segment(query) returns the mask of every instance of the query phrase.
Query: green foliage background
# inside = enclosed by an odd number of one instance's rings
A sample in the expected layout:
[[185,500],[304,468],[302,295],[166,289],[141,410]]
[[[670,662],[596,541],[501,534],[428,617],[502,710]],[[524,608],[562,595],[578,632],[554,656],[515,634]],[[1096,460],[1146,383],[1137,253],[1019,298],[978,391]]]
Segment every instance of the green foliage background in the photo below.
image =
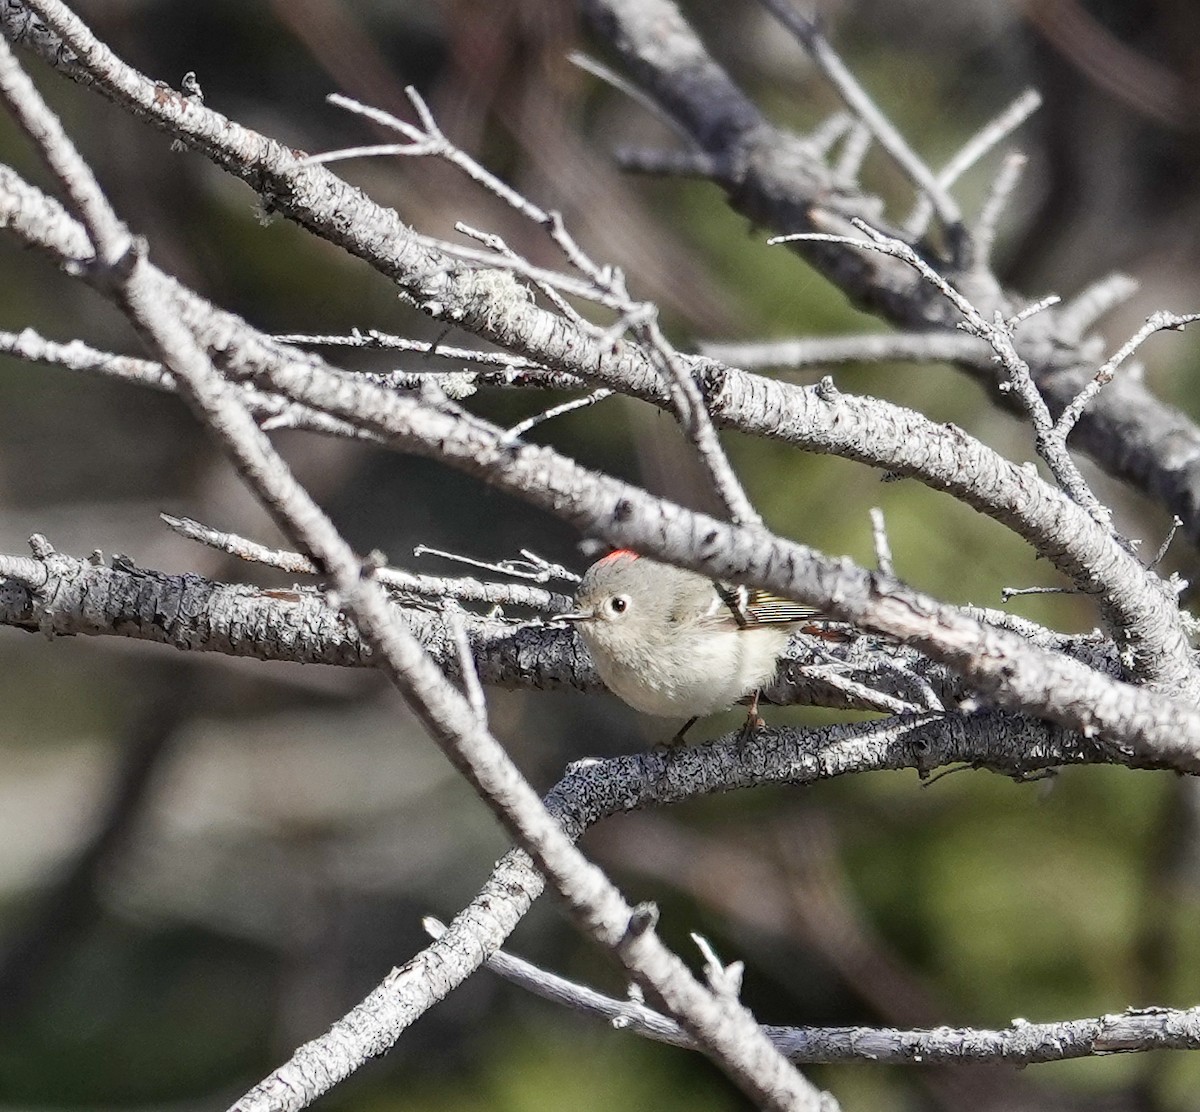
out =
[[[329,1024],[422,945],[421,915],[449,916],[469,899],[505,846],[497,830],[375,678],[202,660],[110,643],[48,642],[0,630],[0,1109],[221,1107]],[[1196,795],[1192,782],[1164,774],[1084,768],[1026,785],[967,770],[925,786],[906,774],[703,800],[666,815],[612,820],[584,842],[633,898],[660,902],[665,936],[687,955],[693,930],[747,966],[746,999],[762,1019],[779,1023],[1000,1025],[1102,1014],[1137,1003],[1186,1007],[1200,1000]],[[670,142],[639,108],[565,65],[566,49],[587,41],[569,5],[552,0],[311,4],[92,2],[75,6],[122,55],[156,78],[196,71],[211,107],[306,150],[364,142],[360,124],[322,103],[336,89],[395,107],[405,82],[420,86],[449,134],[542,204],[560,207],[597,258],[626,267],[633,290],[660,300],[675,341],[842,333],[879,327],[701,184],[621,178],[608,158],[615,142]],[[1070,292],[1120,265],[1146,281],[1145,293],[1110,324],[1116,338],[1153,308],[1194,309],[1195,153],[1183,137],[1098,94],[1014,12],[990,15],[915,2],[841,4],[830,31],[858,76],[934,165],[1032,81],[1047,91],[1046,117],[1021,135],[1032,162],[1006,231],[1006,276],[1026,293]],[[164,536],[155,514],[163,508],[270,541],[275,535],[174,400],[0,358],[0,542],[15,553],[34,529],[72,553],[125,551],[146,566],[263,579]],[[246,188],[31,63],[37,80],[158,263],[259,326],[288,331],[385,330],[430,338],[435,332],[362,265],[262,212]],[[556,1010],[482,974],[414,1027],[391,1055],[327,1097],[322,1106],[376,1112],[460,1109],[738,1109],[744,1101],[702,1060]],[[883,506],[900,575],[947,600],[999,605],[999,588],[1056,582],[1020,541],[944,496],[843,461],[731,436],[730,455],[772,527],[830,552],[872,560],[868,507]],[[564,526],[430,463],[281,434],[289,456],[360,549],[382,548],[404,567],[418,542],[494,559],[528,546],[580,568],[587,562]],[[810,1071],[848,1109],[1026,1107],[1106,1098],[1108,1107],[1188,1109],[1200,1072],[1192,1054],[1098,1059],[1016,1071],[856,1065]],[[537,784],[547,788],[570,759],[652,744],[661,730],[607,699],[494,692],[494,725]],[[776,119],[805,129],[835,107],[787,37],[752,3],[684,5],[718,55]],[[669,418],[618,400],[547,425],[539,434],[580,459],[695,505],[703,502]],[[0,327],[136,352],[126,326],[92,294],[0,239]],[[449,236],[455,219],[500,231],[513,246],[552,261],[538,236],[441,167],[377,161],[343,171],[427,232]],[[877,394],[965,428],[1015,459],[1031,458],[1029,432],[951,368],[894,366],[836,370],[840,389]],[[515,935],[514,951],[619,994],[617,976],[544,906]],[[1091,15],[1166,66],[1197,53],[1161,10],[1109,2]],[[1155,388],[1194,414],[1194,342],[1172,336],[1146,353]],[[88,862],[82,854],[143,736],[149,772],[114,843]],[[1095,147],[1152,156],[1115,160],[1079,194],[1061,119],[1086,118]],[[1166,530],[1164,515],[1097,475],[1126,529],[1153,551]],[[1096,617],[1079,598],[1020,599],[1019,612],[1063,629],[1090,629]],[[739,880],[720,848],[741,852],[774,879],[731,905],[721,894]],[[868,967],[845,951],[850,928],[905,989],[889,996],[854,972]],[[912,200],[894,171],[872,158],[867,180],[901,216]],[[476,399],[481,413],[515,421],[547,400],[496,394]],[[0,155],[39,182],[46,180],[7,120],[0,120]],[[833,890],[837,929],[802,926]],[[961,189],[968,212],[986,189],[987,166]],[[790,708],[773,720],[820,723],[829,712]],[[673,875],[662,862],[692,846],[695,868]],[[356,353],[348,364],[388,368],[399,361]],[[1187,575],[1194,553],[1180,545],[1168,557]],[[1111,208],[1122,220],[1087,238]]]

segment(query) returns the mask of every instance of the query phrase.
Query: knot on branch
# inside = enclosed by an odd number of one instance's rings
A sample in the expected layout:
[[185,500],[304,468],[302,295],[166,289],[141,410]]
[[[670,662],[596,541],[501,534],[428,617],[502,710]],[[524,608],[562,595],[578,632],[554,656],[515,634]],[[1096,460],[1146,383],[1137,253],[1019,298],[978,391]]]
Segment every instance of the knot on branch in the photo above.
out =
[[622,942],[629,943],[635,941],[646,935],[655,928],[659,919],[659,911],[656,904],[652,902],[642,902],[635,906],[630,915],[627,927]]

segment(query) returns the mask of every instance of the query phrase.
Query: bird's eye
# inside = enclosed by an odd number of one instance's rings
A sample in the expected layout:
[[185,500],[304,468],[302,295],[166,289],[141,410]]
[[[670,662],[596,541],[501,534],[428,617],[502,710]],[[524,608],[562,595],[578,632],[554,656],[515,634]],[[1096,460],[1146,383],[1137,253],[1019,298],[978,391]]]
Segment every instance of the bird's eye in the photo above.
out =
[[622,614],[627,610],[629,603],[628,597],[621,595],[613,596],[609,601],[609,608],[613,613],[618,615]]

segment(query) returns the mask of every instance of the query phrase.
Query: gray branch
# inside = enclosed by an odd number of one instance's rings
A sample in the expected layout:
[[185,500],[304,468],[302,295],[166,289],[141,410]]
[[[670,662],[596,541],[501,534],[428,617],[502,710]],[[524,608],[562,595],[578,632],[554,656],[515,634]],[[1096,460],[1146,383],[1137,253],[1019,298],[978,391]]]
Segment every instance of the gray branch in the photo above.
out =
[[[33,537],[33,557],[0,555],[0,624],[52,637],[73,636],[120,637],[170,646],[181,651],[341,667],[373,667],[376,662],[353,622],[313,587],[262,588],[216,582],[194,574],[172,575],[135,566],[127,557],[116,557],[111,566],[57,552],[43,536]],[[873,695],[926,704],[930,694],[945,708],[971,701],[975,696],[956,673],[907,645],[857,632],[838,642],[797,634],[762,699],[772,705],[811,705],[853,710],[877,709]],[[549,624],[465,613],[463,622],[476,672],[485,684],[513,689],[600,692],[604,689],[574,631]],[[1022,626],[1022,637],[1050,653],[1065,653],[1091,669],[1117,677],[1122,667],[1110,643]],[[439,612],[431,606],[397,603],[394,609],[446,674],[457,677],[457,656]],[[998,612],[984,621],[1013,620]],[[525,585],[507,585],[524,595]]]
[[[829,230],[829,224],[861,216],[879,227],[882,202],[839,179],[809,143],[771,124],[712,58],[671,0],[579,0],[596,31],[615,52],[638,87],[672,117],[717,169],[712,179],[725,191],[730,203],[757,224],[785,233]],[[1156,399],[1141,382],[1122,377],[1090,404],[1080,420],[1074,440],[1110,474],[1125,479],[1183,519],[1188,536],[1200,539],[1200,430],[1184,413]],[[954,330],[954,316],[903,267],[833,247],[797,246],[807,259],[858,304],[905,330]],[[1053,311],[1024,331],[1016,346],[1053,413],[1060,413],[1091,381],[1095,369],[1087,343],[1059,327]],[[950,283],[968,289],[986,315],[998,310],[1006,315],[1024,299],[974,275],[939,266]],[[968,361],[964,368],[996,386],[994,370]]]
[[[939,767],[962,764],[1021,777],[1063,764],[1091,763],[1108,759],[1098,745],[1045,724],[1023,722],[1005,715],[974,714],[946,717],[924,715],[879,722],[843,724],[812,730],[766,730],[747,740],[740,731],[705,745],[576,763],[545,798],[546,807],[573,840],[607,817],[636,810],[672,805],[703,795],[744,789],[770,783],[799,786],[866,771],[912,769],[927,777]],[[287,1063],[262,1082],[235,1106],[239,1112],[301,1107],[370,1058],[385,1052],[415,1019],[469,977],[496,952],[543,889],[544,881],[521,850],[512,850],[500,862],[473,902],[455,917],[444,934],[400,968],[325,1034],[298,1049]]]
[[[919,478],[952,493],[1015,529],[1075,582],[1080,591],[1098,596],[1106,617],[1126,643],[1132,674],[1168,688],[1187,689],[1195,680],[1173,596],[1080,510],[1076,517],[1051,489],[953,428],[948,429],[872,399],[845,400],[845,407],[869,411],[856,423],[829,390],[808,391],[714,365],[693,368],[716,423],[754,434],[781,438],[812,450],[831,451]],[[299,167],[291,151],[153,83],[120,61],[78,25],[74,33],[75,47],[104,92],[270,194],[272,205],[304,226],[355,253],[398,282],[417,306],[439,319],[456,323],[551,369],[584,377],[600,386],[632,393],[665,407],[669,402],[651,359],[632,344],[615,353],[571,321],[535,306],[509,273],[466,269],[425,243],[390,210],[384,210],[319,166]],[[656,3],[645,6],[658,23],[655,33],[687,35],[686,25],[670,23]],[[703,82],[717,81],[720,72],[702,65]],[[225,335],[211,351],[227,352]],[[742,106],[733,115],[745,127]]]
[[[763,1026],[777,1048],[797,1064],[861,1061],[907,1064],[953,1063],[1025,1065],[1105,1055],[1167,1049],[1200,1050],[1200,1008],[1180,1009],[1148,1007],[1090,1018],[1043,1023],[1018,1022],[1001,1030],[941,1027],[932,1030],[859,1027],[813,1027]],[[485,963],[487,968],[534,994],[575,1011],[602,1019],[617,1028],[672,1045],[691,1049],[691,1038],[669,1019],[640,1002],[617,999],[551,973],[509,953],[498,951]]]

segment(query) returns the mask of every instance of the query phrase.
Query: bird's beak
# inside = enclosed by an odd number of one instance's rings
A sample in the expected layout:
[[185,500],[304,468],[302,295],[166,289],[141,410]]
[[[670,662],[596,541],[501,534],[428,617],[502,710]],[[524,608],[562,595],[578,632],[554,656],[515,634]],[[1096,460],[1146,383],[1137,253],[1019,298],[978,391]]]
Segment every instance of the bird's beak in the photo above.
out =
[[574,611],[558,614],[554,616],[554,620],[572,623],[590,620],[594,617],[594,611],[590,610],[584,610],[580,611]]

